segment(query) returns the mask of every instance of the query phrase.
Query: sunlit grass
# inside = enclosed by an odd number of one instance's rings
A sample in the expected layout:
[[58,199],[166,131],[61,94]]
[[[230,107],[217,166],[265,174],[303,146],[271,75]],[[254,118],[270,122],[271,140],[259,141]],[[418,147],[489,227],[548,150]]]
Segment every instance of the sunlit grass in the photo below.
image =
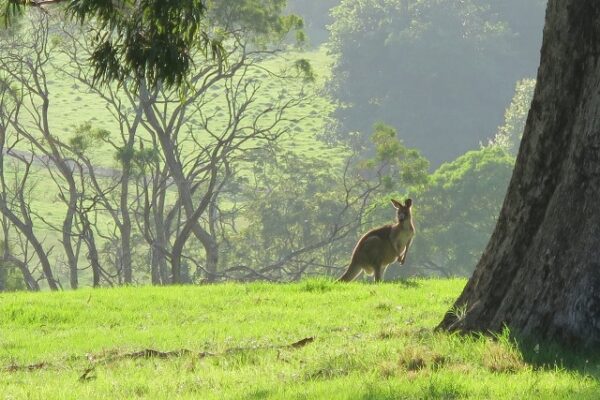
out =
[[[497,338],[452,335],[432,330],[464,286],[465,280],[415,280],[377,285],[360,283],[341,285],[325,280],[312,280],[293,284],[279,285],[263,283],[159,288],[153,287],[105,289],[57,293],[9,293],[0,295],[0,383],[4,398],[211,398],[218,399],[309,398],[346,399],[483,398],[487,399],[562,398],[598,398],[598,367],[590,365],[588,372],[555,367],[541,368],[528,364],[513,341],[505,334]],[[164,352],[165,358],[135,358],[134,353],[146,349]],[[304,345],[291,345],[308,338]]]
[[[302,52],[291,51],[282,53],[282,57],[261,63],[261,67],[276,74],[286,68],[290,69],[295,59],[302,58],[310,61],[316,76],[316,82],[307,87],[309,92],[315,92],[310,101],[290,110],[286,118],[300,122],[287,124],[289,134],[282,137],[281,144],[285,149],[323,159],[340,159],[340,150],[332,148],[317,140],[317,136],[323,134],[334,106],[326,96],[320,94],[322,88],[330,74],[332,60],[324,48]],[[93,93],[81,83],[76,82],[56,69],[65,68],[66,62],[58,52],[55,61],[47,67],[48,83],[50,96],[49,113],[49,122],[52,133],[65,141],[74,135],[77,127],[84,123],[90,122],[94,128],[106,129],[117,137],[119,130],[118,124],[114,119],[105,100]],[[291,97],[299,92],[305,84],[300,80],[282,80],[271,77],[260,68],[250,71],[248,78],[258,79],[261,89],[255,103],[251,107],[250,113],[261,111],[277,103],[278,96],[283,93],[289,93]],[[214,130],[220,122],[227,122],[225,95],[219,92],[223,88],[217,84],[209,92],[212,99],[206,106],[205,113],[210,115],[214,111],[218,113],[213,124]],[[95,164],[106,167],[116,167],[115,151],[110,145],[96,145],[90,155]],[[197,120],[192,119],[189,129],[197,129]],[[30,125],[24,113],[23,122]]]

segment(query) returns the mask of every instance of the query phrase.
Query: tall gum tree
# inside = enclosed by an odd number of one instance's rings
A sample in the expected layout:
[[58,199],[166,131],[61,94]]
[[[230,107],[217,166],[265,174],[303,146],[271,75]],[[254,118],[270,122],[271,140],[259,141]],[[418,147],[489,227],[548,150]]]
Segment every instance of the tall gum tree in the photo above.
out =
[[600,57],[600,3],[596,0],[550,0],[548,4],[537,84],[515,168],[496,228],[472,277],[456,302],[453,312],[448,312],[438,328],[452,331],[498,331],[507,325],[515,334],[572,345],[589,346],[600,344]]

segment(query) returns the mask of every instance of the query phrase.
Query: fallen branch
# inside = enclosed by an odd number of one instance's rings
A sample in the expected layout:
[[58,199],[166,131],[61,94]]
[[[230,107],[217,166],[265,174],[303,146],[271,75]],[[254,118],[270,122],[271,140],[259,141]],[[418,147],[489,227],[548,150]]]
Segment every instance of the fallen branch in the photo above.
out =
[[[144,349],[144,350],[112,356],[95,361],[96,364],[101,363],[107,363],[117,361],[122,359],[157,358],[165,359],[175,357],[179,357],[194,353],[190,350],[186,349],[181,349],[173,351],[164,352],[153,349]],[[307,337],[293,343],[284,345],[273,345],[249,347],[241,347],[231,348],[219,353],[214,353],[205,351],[196,353],[196,357],[201,358],[223,356],[241,352],[290,348],[301,348],[311,343],[316,339],[313,337]]]
[[96,378],[96,377],[89,374],[94,371],[95,371],[95,366],[91,366],[86,369],[83,374],[79,377],[79,381],[83,382],[91,380]]
[[20,365],[12,364],[6,367],[5,371],[9,372],[26,371],[33,371],[41,369],[49,365],[45,362],[41,362],[39,363],[27,365]]
[[184,349],[173,351],[164,352],[152,349],[145,349],[143,350],[119,355],[107,358],[109,359],[100,360],[97,362],[103,362],[112,361],[117,359],[130,358],[134,359],[145,358],[158,358],[165,359],[175,357],[179,357],[190,354],[191,352],[190,350]]
[[[241,347],[231,348],[219,353],[214,353],[206,351],[195,353],[187,349],[182,349],[165,352],[153,349],[146,349],[129,353],[119,354],[100,359],[96,359],[93,355],[87,355],[87,358],[91,363],[79,377],[79,381],[88,381],[96,377],[90,374],[95,371],[97,364],[106,364],[125,359],[149,359],[154,358],[165,359],[184,356],[193,354],[200,359],[210,357],[224,356],[247,351],[272,350],[279,350],[288,348],[297,349],[314,342],[315,337],[306,337],[290,344],[280,345],[272,345],[248,347]],[[12,364],[4,368],[5,372],[33,371],[52,366],[51,364],[45,362],[41,362],[36,364],[22,365]]]

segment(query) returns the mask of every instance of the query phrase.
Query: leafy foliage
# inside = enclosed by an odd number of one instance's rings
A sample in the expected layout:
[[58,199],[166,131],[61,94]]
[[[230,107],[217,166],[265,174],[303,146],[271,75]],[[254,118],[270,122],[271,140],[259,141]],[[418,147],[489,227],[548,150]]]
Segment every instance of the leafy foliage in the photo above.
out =
[[419,265],[433,267],[450,275],[470,275],[488,240],[496,221],[514,164],[514,158],[499,146],[489,146],[476,151],[470,151],[451,162],[444,164],[432,174],[429,185],[416,196],[419,200],[415,209],[419,239],[415,243],[415,263]]
[[295,14],[299,15],[305,20],[305,29],[310,43],[315,46],[327,41],[329,34],[327,30],[327,26],[334,22],[330,14],[330,10],[335,6],[339,5],[340,0],[288,0],[288,9]]
[[17,267],[14,266],[9,262],[2,260],[0,262],[0,291],[21,291],[26,290],[26,285],[21,273],[20,272]]
[[283,37],[290,31],[302,29],[302,20],[294,15],[282,16],[285,0],[208,1],[204,0],[151,0],[114,2],[110,0],[74,0],[69,3],[68,12],[80,22],[91,20],[97,23],[94,39],[95,48],[91,57],[91,62],[95,69],[95,80],[100,83],[121,82],[132,77],[136,83],[143,78],[153,86],[160,83],[169,87],[182,85],[188,77],[198,52],[221,63],[226,62],[226,50],[222,42],[235,39],[225,34],[233,29],[243,29],[248,38],[253,38],[256,43],[265,44]]
[[16,16],[20,14],[21,10],[21,6],[24,1],[22,0],[0,0],[0,16],[2,19],[1,23],[5,26],[9,25],[9,24]]
[[103,83],[114,80],[121,81],[128,77],[139,79],[143,77],[153,84],[163,82],[167,85],[181,85],[192,63],[193,49],[200,48],[205,52],[211,51],[213,56],[220,56],[220,44],[209,37],[208,33],[202,30],[202,22],[207,10],[203,0],[151,0],[114,2],[109,0],[72,0],[68,7],[69,12],[80,22],[94,20],[98,22],[99,28],[95,38],[95,50],[91,57],[91,61],[96,70],[95,79]]
[[525,79],[517,82],[514,96],[509,106],[505,111],[504,124],[498,128],[498,131],[492,142],[492,143],[501,147],[511,154],[516,156],[524,130],[531,103],[536,82],[534,79]]

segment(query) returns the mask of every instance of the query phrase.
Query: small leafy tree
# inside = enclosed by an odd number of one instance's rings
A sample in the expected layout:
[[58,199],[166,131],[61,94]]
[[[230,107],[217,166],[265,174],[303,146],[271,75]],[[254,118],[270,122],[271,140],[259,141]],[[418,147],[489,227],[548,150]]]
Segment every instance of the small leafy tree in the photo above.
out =
[[305,30],[308,37],[308,41],[314,46],[319,45],[327,41],[329,34],[327,28],[333,21],[331,14],[331,9],[339,4],[341,0],[288,0],[288,9],[303,18],[305,22]]
[[501,205],[514,166],[514,158],[499,146],[488,146],[476,151],[470,151],[451,162],[444,164],[433,173],[427,186],[417,192],[414,210],[416,215],[418,239],[414,241],[413,257],[408,264],[422,274],[467,276],[471,274],[476,262],[481,255],[495,225]]

